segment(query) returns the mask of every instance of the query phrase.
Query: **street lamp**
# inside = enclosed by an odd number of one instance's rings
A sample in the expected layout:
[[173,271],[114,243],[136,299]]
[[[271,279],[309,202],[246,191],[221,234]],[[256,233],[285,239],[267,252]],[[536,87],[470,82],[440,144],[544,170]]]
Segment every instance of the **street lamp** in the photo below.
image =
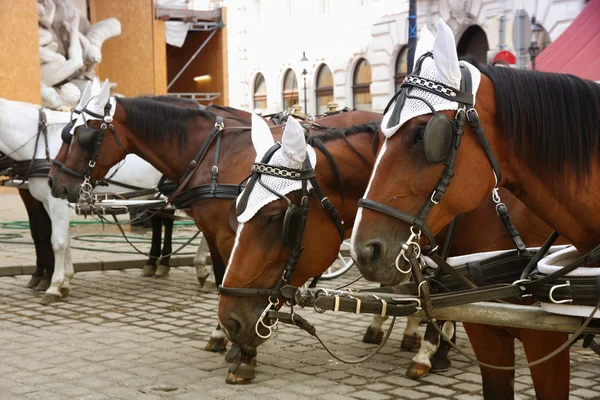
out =
[[532,30],[532,39],[531,44],[528,50],[531,58],[531,69],[535,71],[535,61],[540,52],[540,48],[539,45],[541,41],[544,30],[540,25],[536,23],[536,18],[534,14],[531,20],[532,27],[531,32]]
[[300,61],[303,69],[302,74],[304,78],[304,111],[305,115],[308,115],[307,104],[307,77],[308,71],[307,73],[308,60],[305,54],[305,51],[303,51],[303,55]]

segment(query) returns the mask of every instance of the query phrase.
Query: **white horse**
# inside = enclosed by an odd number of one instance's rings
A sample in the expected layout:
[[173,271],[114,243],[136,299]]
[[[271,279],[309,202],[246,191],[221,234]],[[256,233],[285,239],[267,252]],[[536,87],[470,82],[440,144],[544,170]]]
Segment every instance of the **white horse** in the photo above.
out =
[[[52,223],[52,246],[55,256],[54,272],[51,283],[42,300],[42,304],[48,304],[68,295],[71,289],[70,285],[74,272],[70,250],[69,219],[70,213],[67,201],[53,197],[46,177],[29,177],[27,186],[33,197],[43,203]],[[15,161],[46,158],[46,142],[43,136],[38,139],[36,148],[40,107],[26,103],[0,99],[0,151]],[[126,158],[126,168],[119,168],[111,179],[129,185],[145,188],[152,188],[157,184],[162,174],[149,164],[137,156],[131,155]],[[43,109],[47,123],[49,157],[54,158],[62,144],[61,133],[63,129],[71,120],[71,113]],[[94,89],[88,84],[76,109],[81,110],[93,95]],[[97,193],[117,193],[131,190],[117,185],[110,185],[98,188]],[[194,262],[204,262],[200,254],[204,246],[200,246]],[[107,176],[111,176],[115,169],[111,169]],[[203,269],[196,267],[199,273]]]

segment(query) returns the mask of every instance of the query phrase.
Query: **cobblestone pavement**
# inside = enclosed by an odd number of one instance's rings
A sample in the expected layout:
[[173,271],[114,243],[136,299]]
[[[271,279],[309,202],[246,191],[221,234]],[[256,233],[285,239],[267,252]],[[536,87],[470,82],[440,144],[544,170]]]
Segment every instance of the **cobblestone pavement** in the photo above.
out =
[[[44,308],[38,304],[40,295],[24,287],[28,277],[24,276],[0,278],[0,399],[177,399],[277,399],[284,400],[307,399],[456,399],[467,400],[481,398],[479,369],[457,353],[450,353],[454,364],[448,372],[430,375],[417,382],[403,377],[412,354],[398,351],[404,322],[398,324],[387,345],[371,360],[361,365],[347,365],[334,361],[318,344],[315,339],[292,327],[280,327],[276,336],[259,348],[257,376],[252,384],[241,386],[225,385],[227,365],[222,354],[214,354],[202,350],[216,322],[217,294],[199,290],[192,267],[173,268],[168,279],[140,278],[138,270],[87,272],[76,274],[73,295],[59,303]],[[369,322],[368,316],[319,314],[304,309],[301,314],[317,326],[324,340],[332,345],[334,350],[345,355],[361,355],[374,346],[361,343],[361,337]],[[578,345],[572,349],[572,399],[600,397],[600,359]],[[528,372],[518,371],[515,386],[520,399],[534,398]],[[358,275],[355,269],[344,276],[324,284],[335,287]],[[463,329],[459,325],[458,344],[470,353],[470,347]],[[522,348],[518,346],[519,361],[524,362]]]

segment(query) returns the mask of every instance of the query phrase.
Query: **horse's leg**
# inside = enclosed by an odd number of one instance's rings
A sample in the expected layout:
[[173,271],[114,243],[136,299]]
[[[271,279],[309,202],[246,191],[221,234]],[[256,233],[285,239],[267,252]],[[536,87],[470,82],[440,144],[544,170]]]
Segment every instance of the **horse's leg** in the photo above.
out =
[[[452,348],[449,343],[445,340],[439,340],[442,342],[438,344],[438,349],[431,359],[431,372],[443,372],[448,370],[451,365],[451,361],[448,355]],[[446,336],[446,337],[450,338],[453,343],[456,343],[456,323],[453,321],[445,321],[442,326],[442,330]]]
[[[515,361],[514,352],[514,337],[510,332],[505,329],[487,325],[462,323],[468,335],[477,360],[493,365],[500,366],[513,366]],[[514,399],[514,370],[506,371],[492,369],[480,366],[482,378],[483,394],[485,399],[495,400]]]
[[[419,350],[408,367],[406,372],[407,378],[416,379],[427,376],[432,368],[432,359],[437,352],[439,347],[440,337],[439,333],[432,324],[436,323],[443,328],[442,329],[445,335],[451,338],[454,336],[454,325],[449,321],[438,321],[434,322],[429,322]],[[450,366],[447,364],[446,369]]]
[[420,349],[422,340],[421,336],[418,331],[421,320],[419,317],[409,316],[407,318],[407,322],[403,337],[401,344],[401,351],[407,351],[414,352]]
[[[210,252],[214,271],[215,271],[215,279],[218,286],[222,283],[225,266],[215,241],[212,237],[205,236]],[[205,351],[218,352],[225,352],[228,341],[224,333],[218,325],[217,329],[211,333],[209,340],[205,347]]]
[[[47,215],[42,203],[35,199],[28,190],[23,189],[19,189],[18,192],[26,208],[28,216],[31,235],[34,242],[36,254],[36,269],[30,280],[26,286],[29,288],[36,288],[40,283],[44,277],[45,273],[45,266],[49,261],[53,262],[54,257],[52,252],[52,259],[48,260],[44,258],[43,249],[44,244],[42,241],[43,239],[41,230],[42,218],[42,213]],[[50,243],[50,239],[48,237],[48,243]]]
[[[537,399],[569,399],[570,361],[569,347],[549,360],[531,368],[530,369]],[[567,333],[531,330],[527,329],[520,329],[520,338],[523,344],[527,359],[530,362],[537,360],[552,352],[568,340],[569,334]]]
[[170,259],[172,251],[172,239],[173,233],[174,217],[175,211],[174,210],[170,211],[167,211],[171,216],[161,217],[162,223],[165,228],[164,240],[163,244],[161,261],[156,271],[156,277],[164,277],[168,276],[170,269]]
[[[46,305],[59,300],[63,295],[67,295],[70,290],[68,284],[73,278],[73,272],[72,263],[70,267],[65,266],[68,260],[67,251],[70,245],[69,226],[69,210],[64,200],[54,198],[49,195],[44,205],[47,209],[49,215],[52,222],[52,246],[55,257],[55,269],[50,286],[41,301],[42,304]],[[65,287],[65,281],[68,283]]]
[[161,242],[162,228],[161,217],[157,215],[153,215],[150,219],[152,230],[152,236],[151,243],[150,256],[147,262],[143,267],[142,272],[142,277],[149,277],[154,276],[156,269],[157,260],[160,256],[160,248]]
[[205,285],[206,281],[210,275],[210,273],[207,269],[207,251],[208,251],[206,239],[202,237],[199,243],[196,255],[195,255],[193,260],[193,264],[196,270],[197,278],[201,288]]
[[[38,216],[39,220],[38,227],[38,232],[40,243],[40,252],[44,265],[45,263],[45,272],[43,278],[36,288],[37,291],[45,291],[50,287],[55,265],[55,257],[52,242],[52,222],[49,215],[44,206],[41,202]],[[69,254],[70,256],[70,249],[68,248]]]
[[374,314],[371,324],[368,328],[363,337],[362,341],[365,343],[376,344],[380,344],[382,340],[384,335],[383,324],[388,318],[387,316],[383,317]]

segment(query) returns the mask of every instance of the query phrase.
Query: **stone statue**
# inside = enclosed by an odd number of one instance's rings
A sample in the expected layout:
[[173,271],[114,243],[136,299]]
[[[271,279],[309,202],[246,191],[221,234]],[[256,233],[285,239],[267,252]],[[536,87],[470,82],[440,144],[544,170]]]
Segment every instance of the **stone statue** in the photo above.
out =
[[75,107],[81,95],[81,91],[87,82],[95,77],[94,68],[101,60],[101,48],[104,41],[121,33],[121,24],[116,18],[109,18],[90,25],[89,21],[80,15],[79,11],[70,0],[38,0],[37,6],[42,88],[42,100],[43,106],[55,109],[69,109]]

